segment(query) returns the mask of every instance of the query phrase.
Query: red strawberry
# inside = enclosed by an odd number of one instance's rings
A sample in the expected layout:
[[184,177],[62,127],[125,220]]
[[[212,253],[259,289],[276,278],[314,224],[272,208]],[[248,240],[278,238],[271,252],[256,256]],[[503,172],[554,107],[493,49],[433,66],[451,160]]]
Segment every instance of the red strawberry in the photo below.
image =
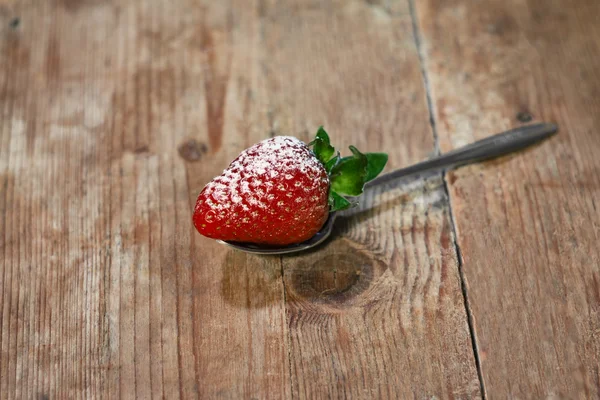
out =
[[287,136],[279,136],[262,141],[243,151],[222,174],[207,184],[198,196],[193,217],[194,226],[202,235],[215,239],[230,241],[283,246],[308,240],[318,232],[326,221],[331,207],[331,211],[348,208],[352,204],[338,193],[353,196],[361,195],[365,182],[375,177],[383,168],[387,160],[387,155],[380,153],[363,154],[351,146],[353,156],[342,158],[333,155],[335,151],[325,131],[321,127],[315,140],[309,145],[314,145],[313,151],[299,139]]
[[318,232],[328,217],[328,202],[329,178],[323,165],[303,142],[293,137],[278,136],[258,143],[242,152],[221,175],[209,183],[199,195],[194,214],[194,224],[201,234],[215,239],[275,245],[284,245],[301,242],[310,238]]

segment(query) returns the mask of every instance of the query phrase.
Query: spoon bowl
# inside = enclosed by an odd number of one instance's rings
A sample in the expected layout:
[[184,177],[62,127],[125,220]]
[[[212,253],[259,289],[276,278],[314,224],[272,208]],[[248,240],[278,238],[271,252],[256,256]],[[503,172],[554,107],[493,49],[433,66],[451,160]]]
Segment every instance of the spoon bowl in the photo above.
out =
[[[437,170],[442,171],[458,167],[467,164],[485,160],[523,149],[551,136],[558,131],[557,125],[550,123],[540,123],[531,125],[520,127],[491,136],[468,145],[414,165],[382,175],[365,184],[365,190],[408,176]],[[244,252],[263,255],[278,255],[295,253],[307,250],[321,244],[331,235],[336,217],[338,212],[331,212],[327,220],[319,232],[310,239],[301,243],[280,247],[218,240],[218,242]]]

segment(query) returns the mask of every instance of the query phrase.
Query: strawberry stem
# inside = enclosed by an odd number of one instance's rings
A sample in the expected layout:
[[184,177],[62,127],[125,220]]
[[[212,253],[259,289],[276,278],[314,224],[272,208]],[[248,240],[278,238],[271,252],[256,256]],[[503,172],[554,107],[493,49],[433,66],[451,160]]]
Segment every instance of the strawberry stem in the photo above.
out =
[[385,153],[361,153],[355,146],[348,146],[353,155],[341,158],[339,152],[334,156],[336,152],[335,148],[331,145],[329,136],[322,126],[318,130],[315,139],[307,145],[313,148],[313,152],[317,158],[324,166],[330,178],[330,188],[329,199],[330,211],[337,211],[346,209],[357,205],[357,203],[352,203],[343,195],[355,197],[363,193],[365,183],[373,179],[382,172],[388,160],[388,155]]

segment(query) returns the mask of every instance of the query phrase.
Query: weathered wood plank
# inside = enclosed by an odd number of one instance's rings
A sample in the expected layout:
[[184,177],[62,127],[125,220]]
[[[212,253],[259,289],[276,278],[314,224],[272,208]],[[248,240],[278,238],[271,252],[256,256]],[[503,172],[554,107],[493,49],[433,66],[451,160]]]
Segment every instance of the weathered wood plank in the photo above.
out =
[[258,42],[260,34],[257,2],[133,1],[128,2],[66,1],[48,2],[0,2],[0,147],[0,398],[182,397],[289,398],[290,384],[285,313],[280,261],[229,253],[227,249],[196,234],[191,223],[191,209],[199,189],[242,149],[263,138],[268,126],[261,88]]
[[417,4],[441,147],[444,151],[515,125],[532,115],[534,120],[557,121],[560,127],[560,135],[534,149],[499,161],[462,169],[447,176],[475,326],[485,388],[491,398],[593,398],[600,396],[600,313],[600,249],[597,245],[600,220],[596,202],[600,195],[600,144],[598,140],[600,77],[600,32],[597,22],[600,17],[600,3],[592,0],[560,1],[521,0],[477,2],[428,0]]
[[[479,386],[460,286],[446,196],[440,179],[431,181],[428,187],[397,187],[371,195],[354,215],[341,220],[334,241],[314,253],[283,259],[291,357],[292,395],[302,398],[430,398],[479,397]],[[296,134],[307,141],[320,124],[325,125],[336,144],[345,149],[350,143],[368,151],[387,150],[390,154],[389,169],[399,167],[425,158],[435,150],[407,1],[392,1],[386,6],[377,2],[351,1],[318,2],[314,1],[286,2],[268,1],[263,6],[266,80],[272,129],[277,133]]]
[[0,197],[2,254],[0,276],[0,398],[148,397],[199,398],[376,397],[479,397],[479,388],[460,287],[447,200],[439,179],[420,187],[395,186],[367,196],[363,207],[341,221],[335,239],[320,252],[289,258],[260,258],[233,252],[195,233],[189,217],[198,190],[244,148],[268,134],[294,134],[305,138],[323,123],[342,147],[352,143],[366,150],[388,150],[391,169],[428,157],[434,147],[407,2],[311,2],[167,0],[112,2],[63,0],[44,2],[0,2],[0,80]]

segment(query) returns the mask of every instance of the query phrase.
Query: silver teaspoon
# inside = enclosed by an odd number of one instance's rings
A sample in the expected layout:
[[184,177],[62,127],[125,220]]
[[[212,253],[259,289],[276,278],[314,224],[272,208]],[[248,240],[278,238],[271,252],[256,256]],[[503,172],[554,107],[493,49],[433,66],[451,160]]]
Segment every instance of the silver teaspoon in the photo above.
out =
[[[525,148],[550,136],[557,132],[558,126],[552,123],[541,123],[532,125],[520,127],[497,134],[422,162],[380,176],[366,183],[364,190],[412,175],[420,174],[437,170],[445,170],[507,154]],[[319,232],[310,239],[304,242],[281,247],[270,247],[253,244],[224,241],[219,240],[218,242],[229,246],[235,249],[250,253],[266,255],[277,255],[294,253],[310,249],[324,242],[331,234],[337,214],[337,212],[331,212],[326,222]]]

